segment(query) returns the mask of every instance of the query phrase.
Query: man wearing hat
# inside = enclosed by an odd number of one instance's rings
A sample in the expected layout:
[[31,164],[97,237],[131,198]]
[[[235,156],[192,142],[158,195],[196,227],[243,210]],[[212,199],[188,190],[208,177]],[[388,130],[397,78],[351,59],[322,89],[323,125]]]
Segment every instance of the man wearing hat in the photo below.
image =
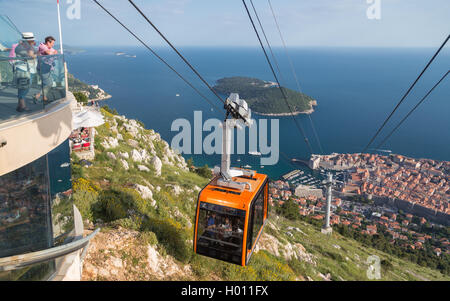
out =
[[[34,47],[36,45],[34,35],[31,31],[22,33],[22,38],[15,49],[16,60],[15,63],[15,76],[18,89],[18,106],[16,110],[19,112],[29,111],[25,103],[25,99],[30,89],[33,79],[37,72],[36,51]],[[35,96],[35,98],[40,98],[40,93]]]

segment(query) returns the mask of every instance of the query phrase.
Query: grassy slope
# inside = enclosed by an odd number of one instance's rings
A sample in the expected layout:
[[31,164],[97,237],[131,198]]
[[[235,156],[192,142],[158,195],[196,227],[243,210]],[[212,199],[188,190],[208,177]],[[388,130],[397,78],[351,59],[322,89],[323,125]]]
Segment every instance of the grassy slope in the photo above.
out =
[[381,276],[381,280],[449,280],[450,277],[442,275],[439,271],[423,267],[408,261],[403,260],[375,249],[364,246],[352,239],[347,238],[335,232],[330,236],[323,235],[319,230],[312,225],[301,221],[294,222],[280,217],[275,219],[277,226],[281,229],[277,233],[286,233],[286,228],[290,226],[299,228],[303,233],[296,231],[290,231],[293,235],[292,237],[285,234],[280,236],[289,241],[301,243],[307,251],[317,256],[317,267],[313,268],[311,265],[299,264],[296,270],[303,275],[318,280],[314,270],[318,271],[324,274],[330,273],[333,280],[367,280],[367,258],[372,255],[376,255],[382,260],[387,260],[392,264],[392,268],[386,270],[382,267]]
[[[343,237],[336,233],[329,237],[323,235],[311,225],[299,221],[293,222],[271,214],[269,226],[265,229],[266,233],[278,238],[280,245],[299,243],[305,247],[306,251],[314,255],[316,266],[297,259],[287,260],[282,256],[275,256],[263,249],[253,255],[250,266],[244,268],[193,254],[192,249],[193,220],[198,192],[194,190],[194,186],[202,187],[209,181],[189,171],[185,171],[164,163],[161,177],[157,177],[153,172],[142,172],[137,170],[137,164],[128,159],[130,171],[125,171],[119,162],[109,159],[106,155],[106,150],[116,154],[125,151],[129,152],[133,149],[126,142],[132,136],[123,129],[119,120],[103,110],[107,123],[97,128],[98,134],[96,138],[96,159],[91,167],[87,168],[79,166],[75,157],[72,163],[74,175],[78,180],[74,181],[74,199],[84,218],[95,222],[101,219],[108,222],[103,227],[104,233],[114,233],[118,226],[139,231],[143,239],[137,240],[134,248],[129,249],[121,256],[125,260],[131,260],[128,267],[145,262],[145,252],[138,251],[143,243],[155,244],[159,253],[172,256],[179,266],[188,265],[194,275],[188,279],[203,280],[221,279],[226,280],[288,280],[305,279],[322,280],[318,273],[326,274],[330,272],[332,280],[367,280],[366,274],[367,266],[365,262],[368,256],[375,255],[387,260],[393,265],[391,269],[382,273],[382,280],[417,280],[426,279],[435,280],[448,279],[437,271],[421,267],[412,263],[398,259],[377,250],[365,247],[353,240]],[[113,205],[126,206],[127,215],[109,220],[101,206],[105,191],[118,191],[123,194],[111,201]],[[160,191],[153,190],[153,196],[159,208],[149,206],[149,202],[141,199],[131,188],[134,183],[161,187]],[[115,126],[124,139],[116,148],[105,150],[98,144],[108,136],[118,136],[110,130]],[[152,141],[157,155],[162,158],[164,150],[164,143],[157,139]],[[177,196],[166,184],[176,184],[183,188],[184,192]],[[141,279],[153,279],[151,275],[145,274],[146,268],[139,271],[130,271],[130,275],[142,275]],[[141,147],[150,151],[149,143],[135,138]],[[293,236],[287,234],[289,226],[300,228],[301,232],[292,230]],[[142,135],[154,135],[154,131],[140,129]],[[104,261],[106,254],[95,254]],[[342,248],[338,249],[332,245],[337,245]]]

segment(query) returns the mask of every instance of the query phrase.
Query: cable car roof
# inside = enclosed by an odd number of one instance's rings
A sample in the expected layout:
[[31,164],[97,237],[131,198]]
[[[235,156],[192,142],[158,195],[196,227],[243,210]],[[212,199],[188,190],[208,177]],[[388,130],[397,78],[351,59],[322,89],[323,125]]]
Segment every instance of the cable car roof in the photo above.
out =
[[246,182],[250,184],[250,189],[241,191],[234,189],[217,185],[217,180],[220,176],[214,178],[201,192],[199,198],[200,201],[243,210],[247,210],[251,201],[253,200],[267,179],[267,175],[256,173],[253,178],[245,176],[233,177],[232,180],[238,182]]

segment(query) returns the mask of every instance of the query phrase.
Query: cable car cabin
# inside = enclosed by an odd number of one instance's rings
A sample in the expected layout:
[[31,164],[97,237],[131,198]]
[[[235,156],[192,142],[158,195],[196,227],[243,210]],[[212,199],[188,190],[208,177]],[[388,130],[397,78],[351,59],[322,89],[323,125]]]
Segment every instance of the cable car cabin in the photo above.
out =
[[220,176],[215,177],[199,194],[196,216],[194,236],[194,252],[206,256],[232,263],[244,266],[248,264],[255,247],[262,232],[268,215],[268,176],[253,172],[253,176],[243,175],[231,178],[235,182],[248,183],[250,187],[244,190],[235,189],[223,186],[218,183]]

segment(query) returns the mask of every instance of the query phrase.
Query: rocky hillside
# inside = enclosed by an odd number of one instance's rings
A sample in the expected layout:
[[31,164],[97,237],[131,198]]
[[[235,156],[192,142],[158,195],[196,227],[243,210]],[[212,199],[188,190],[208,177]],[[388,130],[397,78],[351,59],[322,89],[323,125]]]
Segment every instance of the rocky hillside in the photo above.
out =
[[111,96],[102,89],[100,88],[96,85],[90,85],[78,79],[72,75],[73,74],[68,73],[68,82],[69,90],[74,93],[79,92],[85,95],[87,99],[92,100],[98,100],[110,98]]
[[377,255],[382,261],[382,280],[429,280],[448,279],[437,271],[421,267],[412,263],[395,258],[380,251],[365,247],[334,232],[332,236],[324,236],[313,226],[301,221],[291,221],[278,216],[272,211],[265,231],[248,267],[241,267],[197,255],[192,253],[193,222],[197,196],[200,190],[209,180],[190,170],[183,157],[174,152],[160,136],[152,130],[146,130],[141,122],[112,114],[102,109],[106,123],[96,129],[95,148],[96,157],[90,166],[73,154],[72,161],[74,200],[83,216],[88,233],[99,226],[102,230],[91,243],[83,267],[83,280],[367,280],[368,256]]

